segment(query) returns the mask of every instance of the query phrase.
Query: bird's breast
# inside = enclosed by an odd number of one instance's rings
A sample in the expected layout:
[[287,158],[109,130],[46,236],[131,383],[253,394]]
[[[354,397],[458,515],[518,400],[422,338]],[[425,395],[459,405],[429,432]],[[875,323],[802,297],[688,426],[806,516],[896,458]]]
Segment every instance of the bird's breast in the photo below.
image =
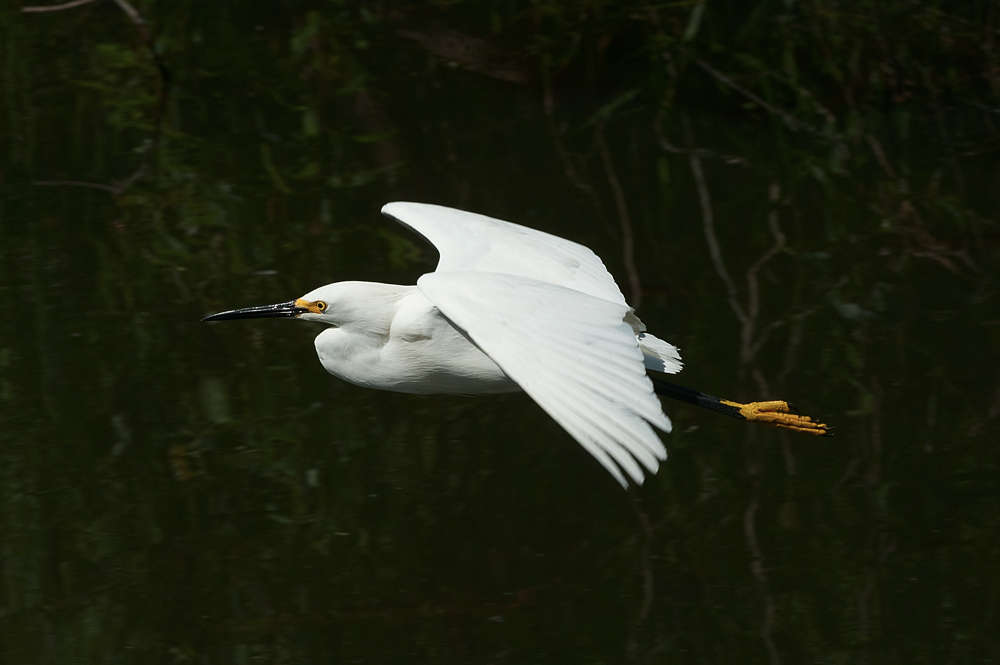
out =
[[520,389],[495,362],[440,313],[430,300],[417,290],[400,300],[387,334],[352,326],[329,328],[316,338],[316,346],[320,361],[328,372],[355,385],[389,391],[426,394],[475,394],[513,392]]

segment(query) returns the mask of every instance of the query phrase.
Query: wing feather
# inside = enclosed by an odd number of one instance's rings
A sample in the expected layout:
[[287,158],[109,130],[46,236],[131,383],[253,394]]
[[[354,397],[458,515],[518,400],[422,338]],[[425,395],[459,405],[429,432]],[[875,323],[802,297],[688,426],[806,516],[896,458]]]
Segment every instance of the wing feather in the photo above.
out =
[[[552,397],[575,415],[573,422],[559,421],[570,433],[576,432],[579,422],[604,433],[605,437],[595,441],[637,482],[641,484],[643,475],[632,459],[625,452],[625,448],[649,470],[654,473],[658,467],[657,455],[663,455],[663,447],[645,420],[634,418],[613,390],[628,386],[642,394],[646,389],[643,382],[648,380],[644,373],[639,377],[625,377],[621,384],[609,381],[609,374],[595,371],[596,362],[582,354],[575,354],[573,358],[574,364],[574,377],[588,387],[589,391],[581,391],[574,385],[564,385],[561,391],[552,393]],[[620,412],[617,418],[595,418],[593,414],[605,412],[610,409]],[[514,349],[522,354],[528,352],[521,344],[516,344]],[[657,403],[656,413],[649,416],[655,419],[663,414]],[[605,441],[622,442],[626,445],[605,445]],[[591,364],[590,368],[581,368],[581,362]],[[619,372],[612,372],[616,378],[621,378]],[[588,430],[580,427],[581,435]],[[641,378],[642,382],[634,379]]]
[[[563,417],[555,419],[578,441],[582,439],[590,440],[612,459],[618,468],[625,472],[636,484],[642,484],[644,475],[631,450],[627,452],[623,445],[614,440],[607,430],[595,418],[591,412],[586,409],[587,405],[574,402],[562,396],[556,396],[552,402],[562,407],[560,412]],[[627,487],[620,477],[619,483]],[[649,473],[655,473],[656,466]]]
[[619,466],[638,484],[642,484],[643,472],[635,462],[636,459],[653,474],[658,469],[659,463],[656,453],[643,441],[644,437],[655,436],[648,424],[642,421],[633,425],[627,413],[618,419],[602,419],[594,414],[601,411],[596,400],[557,394],[556,399],[562,402],[566,409],[576,416],[575,422],[590,426],[583,431],[596,431],[604,435],[595,438],[595,442],[618,462]]
[[436,205],[406,202],[395,202],[384,205],[382,214],[392,218],[423,236],[437,248],[441,257],[435,272],[492,272],[526,277],[557,285],[617,303],[625,304],[624,296],[599,257],[590,249],[577,243],[540,231],[482,215]]
[[620,392],[625,389],[632,393],[644,393],[648,379],[644,374],[638,377],[621,377],[619,372],[613,371],[605,371],[600,365],[604,358],[597,361],[589,358],[585,360],[579,355],[574,355],[573,360],[574,366],[573,370],[578,380],[586,383],[590,388],[590,393],[598,396],[610,403],[626,408],[640,416],[644,420],[655,422],[662,416],[662,409],[659,403],[633,402],[627,405],[622,403]]
[[643,467],[653,474],[667,453],[650,424],[669,433],[672,424],[664,414],[643,366],[643,356],[632,328],[624,320],[628,305],[594,297],[573,289],[524,276],[483,272],[435,272],[420,277],[418,287],[448,319],[461,329],[623,485],[627,484],[623,473],[640,485],[643,480]]

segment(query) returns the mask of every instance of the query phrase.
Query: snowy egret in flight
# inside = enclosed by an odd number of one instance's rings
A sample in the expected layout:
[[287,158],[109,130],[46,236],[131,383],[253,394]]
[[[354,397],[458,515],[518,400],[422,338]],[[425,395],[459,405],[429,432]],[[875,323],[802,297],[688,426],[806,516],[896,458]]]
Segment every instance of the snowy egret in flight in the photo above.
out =
[[652,427],[669,433],[672,424],[661,408],[657,393],[739,418],[814,434],[827,434],[827,426],[797,414],[786,402],[733,403],[648,376],[646,370],[676,374],[682,366],[677,347],[648,334],[600,259],[587,247],[540,231],[477,214],[435,205],[400,202],[384,205],[382,212],[427,238],[441,255],[436,270],[420,277],[415,286],[349,281],[322,286],[294,301],[228,311],[205,317],[204,321],[270,317],[297,318],[329,325],[314,341],[320,361],[328,372],[357,386],[408,393],[484,394],[525,391],[625,487],[627,477],[641,485],[645,470],[654,474],[667,452]]

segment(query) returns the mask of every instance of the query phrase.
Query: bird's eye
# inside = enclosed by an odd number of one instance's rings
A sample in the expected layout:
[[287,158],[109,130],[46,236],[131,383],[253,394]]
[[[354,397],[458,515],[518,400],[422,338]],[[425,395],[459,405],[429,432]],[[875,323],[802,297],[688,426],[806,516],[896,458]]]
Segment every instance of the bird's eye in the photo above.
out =
[[323,301],[318,301],[314,304],[318,311],[322,312],[326,310],[327,308],[327,303]]

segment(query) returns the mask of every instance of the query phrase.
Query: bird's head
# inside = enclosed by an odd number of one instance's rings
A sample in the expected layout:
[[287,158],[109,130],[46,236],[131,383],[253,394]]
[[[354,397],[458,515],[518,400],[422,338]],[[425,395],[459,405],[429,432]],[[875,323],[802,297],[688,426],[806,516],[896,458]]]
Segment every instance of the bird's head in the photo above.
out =
[[384,302],[395,301],[399,294],[393,290],[386,291],[386,286],[364,282],[344,281],[319,287],[295,300],[281,303],[225,311],[205,317],[201,321],[215,321],[256,318],[294,318],[310,321],[315,321],[338,327],[357,325],[371,330],[380,329],[388,325],[388,321],[382,321],[383,314],[391,313],[392,308],[379,306]]
[[335,325],[339,323],[333,314],[331,305],[338,296],[336,283],[318,288],[295,300],[269,305],[257,306],[225,311],[205,317],[201,321],[215,321],[256,318],[295,318],[326,323],[330,325]]

